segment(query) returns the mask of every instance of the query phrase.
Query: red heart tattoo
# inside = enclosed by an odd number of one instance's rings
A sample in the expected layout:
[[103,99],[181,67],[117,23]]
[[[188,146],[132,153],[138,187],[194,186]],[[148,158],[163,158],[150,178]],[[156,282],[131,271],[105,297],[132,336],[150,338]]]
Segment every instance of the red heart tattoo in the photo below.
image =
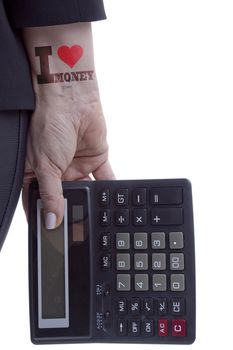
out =
[[59,57],[61,60],[72,68],[81,58],[83,54],[83,49],[81,46],[77,45],[74,45],[70,47],[66,46],[62,46],[58,48],[57,53]]

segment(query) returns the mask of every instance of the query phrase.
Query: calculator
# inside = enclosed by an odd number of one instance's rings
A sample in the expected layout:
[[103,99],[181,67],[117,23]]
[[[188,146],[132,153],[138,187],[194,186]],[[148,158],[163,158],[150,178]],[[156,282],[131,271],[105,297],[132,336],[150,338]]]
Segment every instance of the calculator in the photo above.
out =
[[38,182],[31,183],[29,191],[29,283],[31,339],[34,344],[95,342],[104,343],[192,344],[195,339],[195,266],[193,214],[191,182],[185,179],[164,179],[162,180],[126,180],[63,182],[64,204],[64,219],[60,226],[53,230],[46,230],[44,220],[43,204],[39,196]]

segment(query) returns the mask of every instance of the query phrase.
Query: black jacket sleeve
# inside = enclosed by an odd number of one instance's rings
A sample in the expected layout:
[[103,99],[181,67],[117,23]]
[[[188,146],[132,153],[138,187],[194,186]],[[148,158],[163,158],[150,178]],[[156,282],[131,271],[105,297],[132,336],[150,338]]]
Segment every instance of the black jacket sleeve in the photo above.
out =
[[10,23],[13,27],[18,28],[40,26],[44,26],[64,24],[78,22],[85,22],[101,20],[106,18],[103,2],[103,0],[5,0],[5,5]]

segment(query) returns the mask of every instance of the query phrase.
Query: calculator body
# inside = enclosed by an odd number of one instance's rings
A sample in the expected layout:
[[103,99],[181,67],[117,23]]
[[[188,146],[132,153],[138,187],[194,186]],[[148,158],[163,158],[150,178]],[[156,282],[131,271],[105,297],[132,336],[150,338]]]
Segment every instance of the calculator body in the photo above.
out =
[[36,344],[89,342],[190,344],[195,340],[195,270],[193,217],[191,183],[185,179],[169,180],[139,180],[63,182],[63,187],[65,202],[65,211],[63,223],[56,230],[45,230],[43,219],[43,208],[39,195],[37,183],[32,183],[29,190],[29,284],[31,340]]

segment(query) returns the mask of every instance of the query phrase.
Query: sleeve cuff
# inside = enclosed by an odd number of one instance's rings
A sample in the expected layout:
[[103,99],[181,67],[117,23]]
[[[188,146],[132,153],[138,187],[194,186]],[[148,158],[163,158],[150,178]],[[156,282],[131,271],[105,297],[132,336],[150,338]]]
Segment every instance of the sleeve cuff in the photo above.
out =
[[15,28],[34,27],[43,26],[58,25],[79,22],[91,22],[106,19],[106,15],[104,7],[103,0],[28,0],[8,0],[6,7],[8,15],[11,25]]

